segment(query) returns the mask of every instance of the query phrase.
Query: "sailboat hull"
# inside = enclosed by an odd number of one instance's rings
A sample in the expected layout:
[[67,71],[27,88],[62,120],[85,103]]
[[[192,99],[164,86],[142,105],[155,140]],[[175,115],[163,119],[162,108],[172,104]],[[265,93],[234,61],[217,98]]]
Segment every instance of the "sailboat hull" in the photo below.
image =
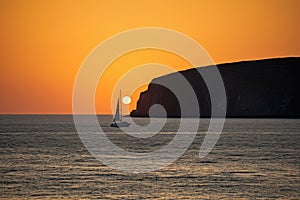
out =
[[130,123],[126,122],[113,122],[113,124],[112,122],[110,126],[113,127],[129,127],[130,125]]

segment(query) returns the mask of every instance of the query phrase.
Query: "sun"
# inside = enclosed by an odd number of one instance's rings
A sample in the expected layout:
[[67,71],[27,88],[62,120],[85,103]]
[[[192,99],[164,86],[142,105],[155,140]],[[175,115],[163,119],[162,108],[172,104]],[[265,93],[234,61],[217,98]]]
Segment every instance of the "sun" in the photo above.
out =
[[131,98],[128,96],[124,96],[122,99],[123,104],[126,104],[127,105],[131,103]]

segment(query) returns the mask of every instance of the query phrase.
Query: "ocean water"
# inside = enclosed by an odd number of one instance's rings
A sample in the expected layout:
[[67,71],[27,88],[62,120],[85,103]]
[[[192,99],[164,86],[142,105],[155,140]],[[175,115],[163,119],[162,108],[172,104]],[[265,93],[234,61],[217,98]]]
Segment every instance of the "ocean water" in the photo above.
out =
[[[215,199],[300,199],[300,119],[227,119],[222,133],[214,149],[204,158],[200,159],[198,155],[209,121],[208,119],[202,120],[196,138],[185,154],[175,162],[157,171],[146,173],[136,174],[119,171],[111,168],[98,161],[89,153],[80,140],[75,128],[72,115],[0,115],[0,198],[23,199],[46,199],[55,198],[78,199]],[[108,127],[112,116],[98,116],[100,122],[111,141],[128,151],[139,152],[149,152],[157,149],[168,143],[175,135],[179,123],[178,119],[169,119],[159,135],[148,139],[137,139],[127,136],[115,128]],[[149,119],[137,118],[136,123],[143,125],[149,123]]]

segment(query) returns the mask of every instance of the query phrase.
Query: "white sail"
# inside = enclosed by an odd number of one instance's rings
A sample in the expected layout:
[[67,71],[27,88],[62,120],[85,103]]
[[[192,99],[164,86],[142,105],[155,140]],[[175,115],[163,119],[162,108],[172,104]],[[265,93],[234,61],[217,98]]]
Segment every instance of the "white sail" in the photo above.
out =
[[111,127],[126,127],[130,126],[130,123],[123,121],[122,120],[122,103],[120,106],[121,92],[120,90],[120,97],[118,99],[116,110],[114,117],[113,123],[111,123]]
[[118,98],[117,106],[114,118],[114,121],[121,121],[120,113],[119,104],[119,100]]

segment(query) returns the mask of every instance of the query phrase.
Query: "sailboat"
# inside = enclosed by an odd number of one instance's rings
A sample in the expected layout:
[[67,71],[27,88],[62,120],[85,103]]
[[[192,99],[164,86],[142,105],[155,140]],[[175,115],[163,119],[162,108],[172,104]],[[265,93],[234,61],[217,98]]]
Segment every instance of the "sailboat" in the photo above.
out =
[[120,104],[121,94],[121,90],[120,92],[120,97],[118,99],[117,106],[113,121],[110,126],[113,127],[129,127],[130,125],[131,124],[125,121],[122,121],[122,107],[120,110]]

